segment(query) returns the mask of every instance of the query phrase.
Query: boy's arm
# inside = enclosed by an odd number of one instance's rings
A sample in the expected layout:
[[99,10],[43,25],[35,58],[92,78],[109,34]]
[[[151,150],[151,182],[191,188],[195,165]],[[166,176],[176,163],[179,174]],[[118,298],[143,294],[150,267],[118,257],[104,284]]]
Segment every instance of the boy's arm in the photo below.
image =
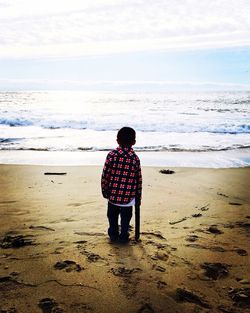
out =
[[136,204],[139,205],[141,204],[142,190],[142,175],[141,170],[140,161],[138,161],[137,176],[137,180],[136,197]]
[[109,154],[108,154],[105,162],[102,174],[101,181],[102,194],[104,198],[108,198],[109,194],[108,195],[109,191],[110,171],[111,169],[110,163],[111,161]]

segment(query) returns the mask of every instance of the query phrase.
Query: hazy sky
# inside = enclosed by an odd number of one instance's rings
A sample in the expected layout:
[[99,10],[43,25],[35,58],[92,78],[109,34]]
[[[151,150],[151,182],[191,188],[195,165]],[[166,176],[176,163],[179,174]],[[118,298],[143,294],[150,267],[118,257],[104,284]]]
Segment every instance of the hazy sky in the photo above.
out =
[[0,90],[33,89],[49,89],[156,90],[161,90],[181,88],[188,89],[249,89],[250,85],[250,0],[164,0],[145,1],[119,0],[45,0],[41,1],[27,0],[0,0]]

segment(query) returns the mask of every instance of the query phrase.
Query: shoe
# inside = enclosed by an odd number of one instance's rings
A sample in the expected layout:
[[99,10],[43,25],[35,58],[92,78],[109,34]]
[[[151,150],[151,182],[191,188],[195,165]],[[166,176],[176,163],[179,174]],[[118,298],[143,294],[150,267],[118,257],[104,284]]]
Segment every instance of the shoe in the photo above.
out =
[[110,241],[112,242],[116,242],[118,239],[118,237],[112,236],[110,236]]
[[118,239],[119,243],[125,244],[129,242],[131,240],[129,238],[125,238],[119,237],[119,241]]

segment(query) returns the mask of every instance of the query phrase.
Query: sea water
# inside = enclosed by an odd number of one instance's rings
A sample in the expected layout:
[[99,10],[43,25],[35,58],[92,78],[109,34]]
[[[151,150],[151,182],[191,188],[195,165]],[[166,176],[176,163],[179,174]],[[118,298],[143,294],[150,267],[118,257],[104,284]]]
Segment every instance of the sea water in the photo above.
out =
[[[116,139],[117,130],[124,126],[133,127],[137,133],[137,140],[134,149],[142,155],[147,165],[164,165],[164,162],[173,166],[199,166],[214,167],[245,166],[249,165],[250,137],[250,92],[187,92],[149,93],[105,93],[97,92],[93,93],[73,91],[68,92],[60,91],[0,92],[0,163],[34,163],[71,164],[70,159],[75,164],[92,164],[91,160],[95,160],[94,164],[101,164],[107,151],[117,146]],[[55,155],[58,161],[63,154],[63,162],[53,161]]]

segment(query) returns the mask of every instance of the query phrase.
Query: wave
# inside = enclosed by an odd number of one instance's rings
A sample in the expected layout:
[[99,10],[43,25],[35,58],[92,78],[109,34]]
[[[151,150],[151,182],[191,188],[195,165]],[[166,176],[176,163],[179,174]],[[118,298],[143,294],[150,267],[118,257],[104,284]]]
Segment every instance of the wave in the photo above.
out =
[[[246,133],[250,133],[250,124],[244,123],[236,123],[238,122],[231,123],[211,124],[207,125],[201,124],[196,125],[189,121],[184,123],[181,121],[159,121],[159,124],[153,120],[147,122],[139,120],[135,122],[130,122],[131,126],[135,128],[137,131],[146,132],[153,132],[176,133],[195,133],[199,132],[230,134]],[[83,130],[106,131],[117,131],[122,123],[128,123],[123,121],[101,121],[101,118],[94,121],[87,121],[89,120],[81,121],[74,120],[52,121],[35,121],[24,119],[18,118],[16,119],[0,119],[0,125],[3,125],[13,127],[27,127],[32,126],[39,127],[43,129],[49,129],[53,130],[58,129],[72,129]],[[189,113],[180,113],[182,114],[191,115],[195,114]]]
[[9,119],[2,119],[4,118],[0,119],[0,125],[7,125],[12,127],[23,126],[29,126],[33,125],[33,122],[29,120],[25,119],[18,118],[14,119],[13,118]]
[[[174,147],[158,146],[157,146],[134,147],[134,150],[138,152],[212,152],[236,150],[240,150],[249,149],[250,145],[231,145],[233,146],[221,147],[206,147],[208,146],[197,148]],[[105,151],[109,151],[113,149],[111,148],[93,147],[86,147],[70,148],[64,149],[66,148],[38,148],[26,147],[28,148],[22,147],[6,147],[2,146],[4,147],[0,147],[0,150],[7,151],[45,151],[50,152],[48,151],[81,152],[90,152]]]
[[10,144],[14,143],[13,144],[21,141],[26,139],[25,137],[21,137],[19,138],[0,138],[0,144]]

